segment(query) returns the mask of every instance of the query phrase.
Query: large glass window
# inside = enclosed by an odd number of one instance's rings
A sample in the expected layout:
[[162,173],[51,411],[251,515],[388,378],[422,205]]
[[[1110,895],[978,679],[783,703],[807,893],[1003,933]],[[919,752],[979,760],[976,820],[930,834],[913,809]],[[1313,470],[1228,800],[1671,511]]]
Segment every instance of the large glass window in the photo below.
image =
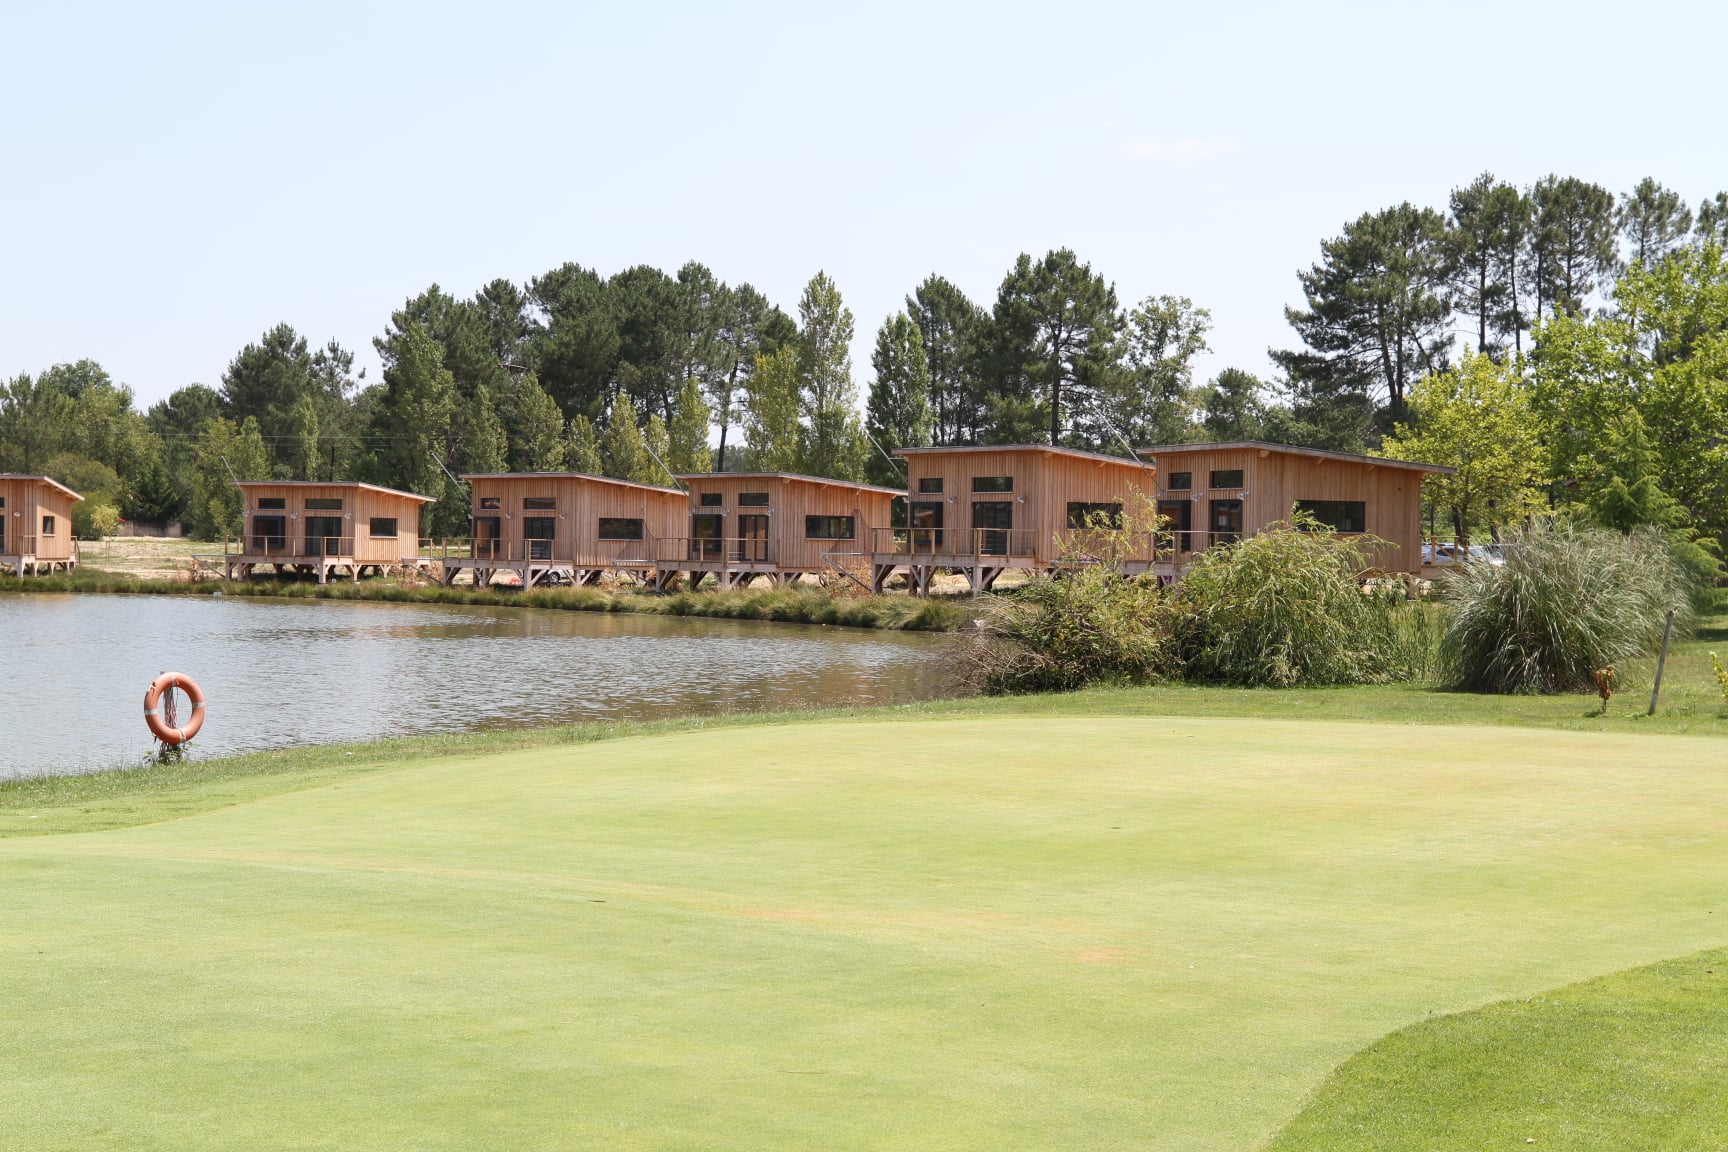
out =
[[479,503],[481,510],[499,510],[501,507],[501,497],[481,497]]
[[849,540],[854,539],[854,518],[850,516],[805,516],[806,539],[826,539]]
[[523,521],[523,533],[527,546],[528,560],[551,560],[555,536],[556,520],[550,517],[525,517]]
[[555,510],[557,505],[555,497],[524,497],[523,504],[523,510]]
[[980,476],[972,478],[971,491],[976,492],[1013,492],[1013,476]]
[[1225,470],[1213,470],[1210,475],[1211,487],[1215,489],[1224,489],[1239,488],[1243,486],[1244,473],[1243,469],[1229,469]]
[[1192,472],[1187,470],[1182,472],[1173,472],[1168,475],[1167,490],[1190,490],[1192,486]]
[[921,493],[940,493],[944,491],[944,479],[940,477],[921,477],[917,482],[917,490]]
[[1069,502],[1067,506],[1067,524],[1069,529],[1085,529],[1101,527],[1118,528],[1122,527],[1122,505],[1118,503],[1103,503]]
[[1366,506],[1364,501],[1320,500],[1297,500],[1295,504],[1297,511],[1308,514],[1321,524],[1339,532],[1352,533],[1366,532]]
[[718,507],[723,505],[723,494],[716,492],[707,492],[699,494],[699,506],[706,507]]
[[741,492],[738,497],[737,505],[745,507],[763,507],[769,505],[769,492]]
[[598,523],[598,538],[602,540],[627,541],[638,541],[644,538],[644,520],[637,518],[600,517]]
[[282,497],[260,497],[257,502],[257,508],[261,510],[285,510],[287,501]]
[[317,510],[324,511],[329,510],[340,511],[343,507],[343,501],[339,498],[307,498],[304,503],[304,507],[308,510]]
[[398,523],[396,518],[370,517],[369,532],[371,537],[375,539],[395,539],[398,535]]

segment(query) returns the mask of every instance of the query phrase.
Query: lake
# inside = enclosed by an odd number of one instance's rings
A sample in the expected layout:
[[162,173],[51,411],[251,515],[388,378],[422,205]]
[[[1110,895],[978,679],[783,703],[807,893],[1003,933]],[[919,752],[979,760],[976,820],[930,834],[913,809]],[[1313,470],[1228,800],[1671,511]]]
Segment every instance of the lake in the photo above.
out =
[[942,679],[933,658],[941,637],[920,634],[670,617],[508,608],[285,601],[231,597],[156,597],[24,594],[0,597],[0,631],[12,684],[0,776],[83,771],[136,764],[154,748],[142,716],[142,698],[153,677],[167,669],[196,678],[209,700],[207,721],[193,746],[199,759],[270,748],[438,732],[533,727],[583,721],[907,702],[941,695]]

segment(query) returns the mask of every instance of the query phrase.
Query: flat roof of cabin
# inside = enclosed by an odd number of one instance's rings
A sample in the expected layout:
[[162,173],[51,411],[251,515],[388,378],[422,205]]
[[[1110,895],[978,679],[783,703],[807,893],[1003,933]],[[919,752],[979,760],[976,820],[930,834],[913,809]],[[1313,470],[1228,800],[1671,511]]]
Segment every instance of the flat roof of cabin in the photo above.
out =
[[904,456],[940,453],[980,453],[1033,452],[1070,457],[1144,468],[1144,464],[1131,458],[1057,446],[1032,444],[1006,444],[1002,445],[968,445],[909,447],[895,449],[896,454]]
[[590,481],[680,496],[687,494],[678,489],[609,477],[575,472],[520,472],[512,473],[460,474],[463,480],[557,479]]
[[436,502],[434,498],[362,482],[348,481],[308,481],[261,480],[257,481],[233,481],[234,486],[242,488],[263,487],[310,487],[362,489],[401,497],[427,503]]
[[768,479],[791,480],[877,492],[893,496],[905,496],[904,489],[882,487],[863,482],[857,482],[786,472],[728,472],[689,474],[680,474],[677,479],[688,482],[715,479]]
[[1138,452],[1154,456],[1179,453],[1249,449],[1347,462],[1393,467],[1438,474],[1452,474],[1457,470],[1450,466],[1432,464],[1251,440],[1158,445],[1138,448]]
[[0,474],[0,481],[32,481],[44,483],[59,490],[71,497],[76,501],[84,501],[83,497],[65,485],[45,475],[21,474]]

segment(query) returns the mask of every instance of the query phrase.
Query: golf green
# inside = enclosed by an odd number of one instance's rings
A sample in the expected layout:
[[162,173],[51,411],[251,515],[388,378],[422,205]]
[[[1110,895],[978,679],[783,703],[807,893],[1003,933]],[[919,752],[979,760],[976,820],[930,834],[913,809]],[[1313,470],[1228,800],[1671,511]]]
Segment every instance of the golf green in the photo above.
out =
[[425,762],[139,828],[0,840],[0,1147],[23,1149],[1246,1149],[1266,1141],[1351,1054],[1409,1023],[1728,942],[1728,742],[1682,737],[1230,719],[995,717],[969,719],[842,720],[717,730]]

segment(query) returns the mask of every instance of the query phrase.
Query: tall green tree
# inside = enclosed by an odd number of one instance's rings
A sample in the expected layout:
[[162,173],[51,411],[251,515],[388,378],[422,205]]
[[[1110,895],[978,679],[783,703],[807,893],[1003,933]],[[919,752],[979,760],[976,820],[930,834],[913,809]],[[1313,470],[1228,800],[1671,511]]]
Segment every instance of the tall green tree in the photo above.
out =
[[565,461],[564,422],[556,403],[540,385],[532,370],[510,376],[496,405],[508,447],[508,468],[515,472],[557,471]]
[[1518,276],[1521,256],[1531,225],[1531,204],[1516,187],[1484,171],[1474,182],[1451,193],[1448,222],[1451,243],[1450,274],[1456,309],[1476,327],[1476,349],[1498,360],[1504,355],[1509,336],[1515,353],[1522,352],[1522,334],[1527,325],[1520,307]]
[[1535,295],[1535,316],[1557,310],[1572,314],[1581,313],[1589,296],[1600,286],[1610,282],[1618,271],[1615,198],[1606,188],[1576,178],[1551,175],[1540,180],[1531,190],[1532,226],[1526,257],[1526,281]]
[[384,391],[375,413],[374,440],[379,444],[378,461],[384,482],[404,490],[429,495],[440,495],[448,481],[439,463],[449,466],[448,456],[460,401],[454,378],[444,364],[442,347],[418,321],[408,319],[379,351],[385,356]]
[[569,470],[587,475],[598,476],[607,475],[600,441],[592,425],[584,415],[579,413],[570,419],[565,438],[563,466]]
[[874,443],[865,473],[872,482],[888,486],[902,486],[907,476],[892,455],[898,448],[924,446],[931,444],[932,422],[930,403],[931,374],[925,357],[920,327],[903,311],[886,320],[878,331],[872,362],[874,377],[867,406],[866,427]]
[[[147,482],[148,496],[142,490],[133,496],[150,506],[128,510],[128,515],[136,519],[165,522],[186,514],[193,500],[193,478],[197,444],[206,422],[221,415],[221,402],[217,391],[203,384],[191,384],[176,390],[166,399],[153,404],[145,417],[148,428],[162,441],[161,477],[151,476]],[[165,483],[173,495],[167,498],[161,488]]]
[[1423,483],[1425,499],[1446,516],[1458,540],[1468,543],[1475,531],[1514,522],[1540,507],[1541,468],[1537,426],[1514,364],[1497,364],[1487,356],[1467,351],[1458,367],[1426,377],[1412,391],[1409,405],[1410,423],[1401,422],[1384,441],[1381,454],[1389,458],[1448,465],[1456,472],[1427,476]]
[[992,314],[988,376],[993,393],[990,437],[998,441],[1039,439],[1056,446],[1066,441],[1076,414],[1095,402],[1099,392],[1111,386],[1118,356],[1119,317],[1115,290],[1069,249],[1059,249],[1036,262],[1022,253],[1001,284]]
[[1202,390],[1200,426],[1207,440],[1215,442],[1265,439],[1267,435],[1267,387],[1259,378],[1240,368],[1225,368]]
[[668,450],[665,460],[672,471],[678,474],[707,473],[711,468],[712,458],[709,446],[710,413],[701,383],[694,377],[688,378],[677,399],[672,419],[667,422]]
[[1208,349],[1206,337],[1211,327],[1211,314],[1185,297],[1163,295],[1146,298],[1128,312],[1123,323],[1125,361],[1120,371],[1104,374],[1090,405],[1074,420],[1081,445],[1118,455],[1131,445],[1180,442],[1189,438],[1199,399],[1193,385],[1193,360]]
[[1728,247],[1728,192],[1719,192],[1712,198],[1701,202],[1696,217],[1694,240],[1696,246],[1702,247],[1712,244]]
[[530,305],[542,318],[532,324],[525,342],[526,360],[567,418],[580,414],[595,424],[604,419],[621,352],[616,310],[606,280],[596,271],[569,262],[530,282],[528,289]]
[[1346,226],[1341,236],[1322,243],[1322,261],[1299,275],[1307,308],[1285,308],[1286,318],[1306,347],[1271,354],[1288,377],[1300,411],[1305,405],[1310,422],[1331,426],[1334,448],[1358,447],[1371,436],[1375,406],[1383,402],[1392,420],[1402,419],[1406,397],[1417,379],[1446,367],[1452,339],[1449,245],[1445,221],[1437,212],[1405,203],[1378,213],[1366,214]]
[[759,356],[769,355],[797,340],[797,323],[748,283],[729,290],[717,302],[716,368],[704,383],[719,433],[714,469],[725,471],[731,430],[738,422],[749,376]]
[[1648,264],[1658,261],[1686,240],[1692,228],[1692,213],[1678,193],[1664,187],[1652,178],[1647,177],[1621,199],[1616,220],[1632,261]]
[[933,444],[976,444],[986,435],[989,406],[982,381],[981,360],[989,315],[951,282],[933,273],[906,300],[906,311],[920,329],[922,343],[931,376]]
[[0,387],[0,470],[39,474],[49,458],[59,453],[67,433],[72,401],[50,381],[39,379],[28,374],[20,374]]
[[266,480],[272,478],[272,465],[256,418],[248,416],[238,424],[221,417],[208,420],[201,431],[195,456],[193,494],[188,516],[188,527],[195,537],[208,540],[242,532],[243,495],[234,486],[234,480]]
[[862,480],[864,468],[864,445],[857,408],[858,394],[852,378],[850,348],[854,333],[854,320],[833,280],[820,271],[808,283],[800,299],[797,356],[801,416],[803,425],[802,467],[811,474],[845,480]]
[[795,345],[788,345],[771,354],[760,355],[746,384],[745,425],[746,445],[751,468],[768,472],[797,471],[801,466],[800,423],[800,396],[798,351]]
[[661,476],[660,470],[650,457],[645,447],[636,409],[627,393],[620,393],[613,403],[602,440],[602,449],[607,475],[620,479],[643,483],[655,483]]

